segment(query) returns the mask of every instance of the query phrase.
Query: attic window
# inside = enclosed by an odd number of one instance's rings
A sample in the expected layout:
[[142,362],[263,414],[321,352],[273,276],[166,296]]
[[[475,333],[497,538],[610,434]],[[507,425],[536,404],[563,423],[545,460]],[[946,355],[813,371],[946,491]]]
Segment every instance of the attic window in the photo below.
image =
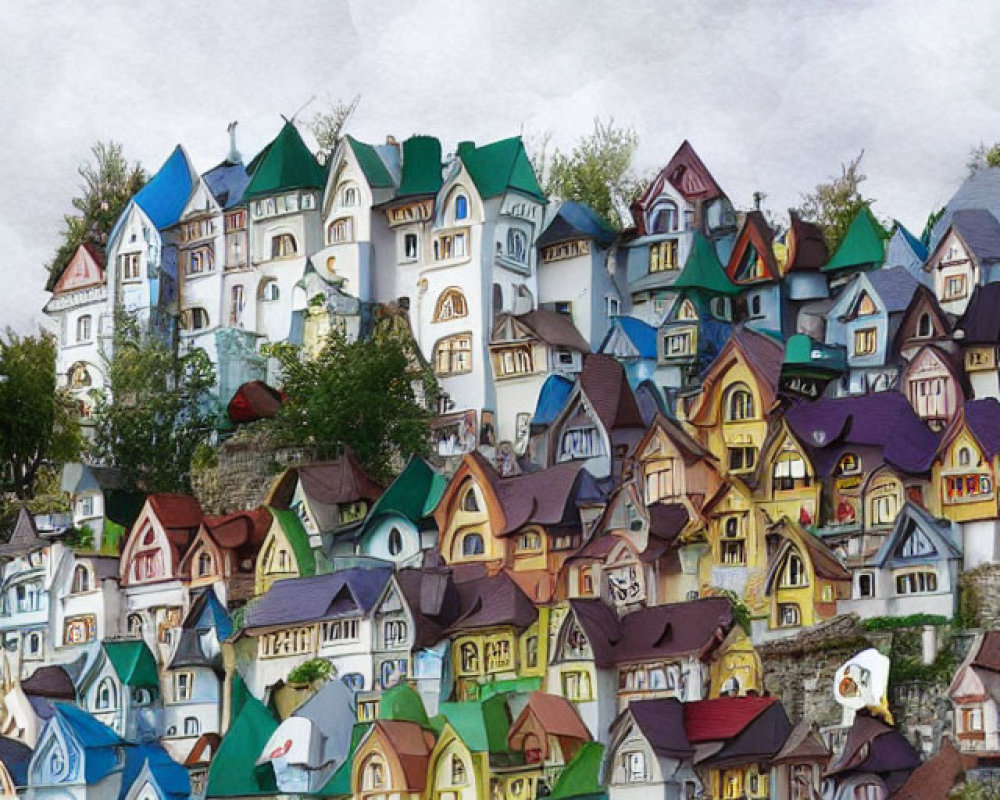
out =
[[271,240],[271,258],[273,259],[290,257],[296,255],[297,251],[297,244],[295,239],[290,233],[275,235]]
[[484,541],[482,535],[476,532],[472,532],[465,535],[462,541],[462,555],[466,557],[471,557],[483,555],[485,550],[484,545]]
[[390,555],[395,556],[399,555],[402,551],[403,547],[403,540],[402,535],[399,529],[394,526],[390,531],[387,544],[387,548]]
[[961,299],[966,296],[966,275],[954,275],[945,278],[943,296],[943,301],[949,301]]
[[754,398],[746,384],[739,383],[730,388],[725,405],[726,415],[726,421],[731,422],[741,421],[755,418]]
[[678,230],[678,213],[676,204],[668,201],[657,207],[654,212],[651,228],[651,233],[666,233]]
[[931,318],[928,313],[923,313],[918,320],[917,332],[917,336],[921,338],[929,338],[933,332],[933,328]]
[[466,195],[462,194],[458,194],[455,199],[454,208],[454,216],[455,220],[465,220],[468,216],[468,199]]
[[958,466],[970,466],[972,460],[970,447],[961,447],[957,453]]
[[783,568],[779,585],[782,588],[793,588],[806,586],[808,583],[803,562],[798,554],[791,552],[788,557]]
[[341,193],[341,204],[346,207],[350,207],[357,206],[359,202],[359,197],[357,188],[352,186],[345,186]]

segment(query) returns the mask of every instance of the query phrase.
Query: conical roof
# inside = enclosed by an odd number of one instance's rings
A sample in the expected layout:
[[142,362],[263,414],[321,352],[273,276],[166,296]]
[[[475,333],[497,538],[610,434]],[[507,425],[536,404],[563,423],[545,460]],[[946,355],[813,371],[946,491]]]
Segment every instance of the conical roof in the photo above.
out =
[[693,235],[692,247],[683,269],[671,288],[675,290],[684,289],[695,289],[718,295],[737,295],[741,290],[730,281],[716,252],[714,245],[700,232],[695,231]]
[[244,193],[245,198],[249,199],[301,188],[322,189],[325,183],[325,173],[307,146],[293,123],[286,122],[279,134],[251,163],[252,177]]
[[885,247],[890,235],[875,218],[867,203],[858,212],[852,221],[843,240],[829,261],[821,270],[832,271],[855,267],[877,266],[882,264],[885,256]]

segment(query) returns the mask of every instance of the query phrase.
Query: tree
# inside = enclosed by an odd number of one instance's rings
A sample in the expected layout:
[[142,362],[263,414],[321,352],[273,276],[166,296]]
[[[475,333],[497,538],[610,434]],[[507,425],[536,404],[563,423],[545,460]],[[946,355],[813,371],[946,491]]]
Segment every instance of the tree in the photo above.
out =
[[111,356],[105,358],[108,392],[96,393],[94,410],[95,434],[92,455],[97,461],[119,468],[128,489],[148,492],[184,492],[190,489],[191,460],[199,446],[207,442],[214,428],[215,404],[211,393],[215,383],[214,369],[206,353],[199,348],[181,354],[176,347],[143,329],[132,317],[121,311],[116,317]]
[[93,162],[80,165],[78,171],[83,180],[81,194],[72,200],[72,204],[78,213],[64,216],[64,229],[61,235],[62,241],[49,268],[50,277],[48,286],[50,290],[79,246],[87,241],[103,253],[112,227],[132,196],[144,186],[147,180],[146,173],[138,162],[130,165],[125,157],[120,142],[96,142],[91,149]]
[[46,467],[58,466],[77,457],[82,443],[76,408],[68,394],[58,388],[55,369],[57,346],[56,338],[47,334],[20,337],[8,328],[4,341],[0,339],[0,488],[23,501],[33,500],[42,482]]
[[540,149],[536,151],[533,163],[547,195],[566,201],[575,201],[588,205],[609,224],[619,230],[630,220],[629,209],[632,201],[647,183],[633,172],[632,163],[638,144],[638,138],[634,129],[616,126],[612,117],[605,122],[595,117],[593,131],[580,139],[568,155],[555,149],[549,157],[547,150],[549,135],[543,137]]
[[863,149],[860,154],[846,165],[841,165],[841,174],[830,178],[827,182],[818,184],[812,193],[803,196],[802,204],[797,212],[801,218],[815,223],[822,229],[827,245],[832,253],[839,245],[852,221],[862,206],[874,201],[863,196],[859,188],[861,183],[867,179],[859,170],[864,153]]
[[275,343],[268,352],[279,360],[284,377],[284,390],[287,398],[274,421],[275,438],[282,444],[310,446],[319,458],[332,457],[342,445],[350,446],[365,469],[376,479],[388,483],[397,467],[411,454],[427,455],[429,448],[430,399],[437,397],[437,383],[409,340],[390,331],[369,340],[351,340],[335,329],[315,357],[309,359],[298,346]]
[[332,155],[341,139],[344,128],[355,110],[360,100],[360,95],[357,95],[347,103],[340,99],[334,100],[328,98],[328,109],[321,111],[317,111],[307,123],[308,128],[316,140],[319,147],[317,155],[320,163],[326,163]]
[[970,177],[976,173],[979,169],[986,168],[995,168],[1000,167],[1000,142],[997,142],[990,146],[986,146],[982,141],[979,145],[971,148],[969,158],[967,162],[968,176]]

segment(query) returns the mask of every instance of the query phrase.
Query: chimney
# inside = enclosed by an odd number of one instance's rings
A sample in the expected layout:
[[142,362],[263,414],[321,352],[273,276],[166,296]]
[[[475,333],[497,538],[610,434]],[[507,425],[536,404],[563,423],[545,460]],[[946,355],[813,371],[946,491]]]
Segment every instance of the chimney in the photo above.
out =
[[227,130],[228,130],[230,142],[229,151],[226,161],[233,164],[241,163],[242,159],[241,155],[237,148],[236,141],[235,131],[239,121],[233,121],[229,123]]

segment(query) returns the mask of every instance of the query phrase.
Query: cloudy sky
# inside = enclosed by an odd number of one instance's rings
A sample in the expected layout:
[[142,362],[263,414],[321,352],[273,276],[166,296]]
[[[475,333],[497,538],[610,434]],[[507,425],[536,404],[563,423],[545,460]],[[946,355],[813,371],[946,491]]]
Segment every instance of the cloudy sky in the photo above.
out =
[[637,168],[648,172],[663,164],[687,137],[738,206],[748,206],[755,189],[767,193],[766,206],[784,210],[864,148],[867,193],[877,199],[876,211],[920,231],[928,211],[944,203],[962,177],[971,145],[1000,139],[1000,59],[995,58],[1000,3],[895,1],[652,2],[411,0],[205,3],[201,0],[60,2],[0,0],[0,239],[4,246],[0,261],[0,326],[35,327],[46,298],[44,266],[56,248],[62,219],[79,184],[76,170],[95,140],[117,138],[130,156],[154,171],[179,141],[205,171],[227,153],[226,123],[239,119],[239,146],[248,159],[278,131],[282,114],[290,116],[314,98],[304,117],[331,98],[362,96],[349,131],[371,142],[418,133],[482,142],[519,133],[536,140],[550,130],[555,144],[568,147],[600,115],[634,127],[640,138]]

